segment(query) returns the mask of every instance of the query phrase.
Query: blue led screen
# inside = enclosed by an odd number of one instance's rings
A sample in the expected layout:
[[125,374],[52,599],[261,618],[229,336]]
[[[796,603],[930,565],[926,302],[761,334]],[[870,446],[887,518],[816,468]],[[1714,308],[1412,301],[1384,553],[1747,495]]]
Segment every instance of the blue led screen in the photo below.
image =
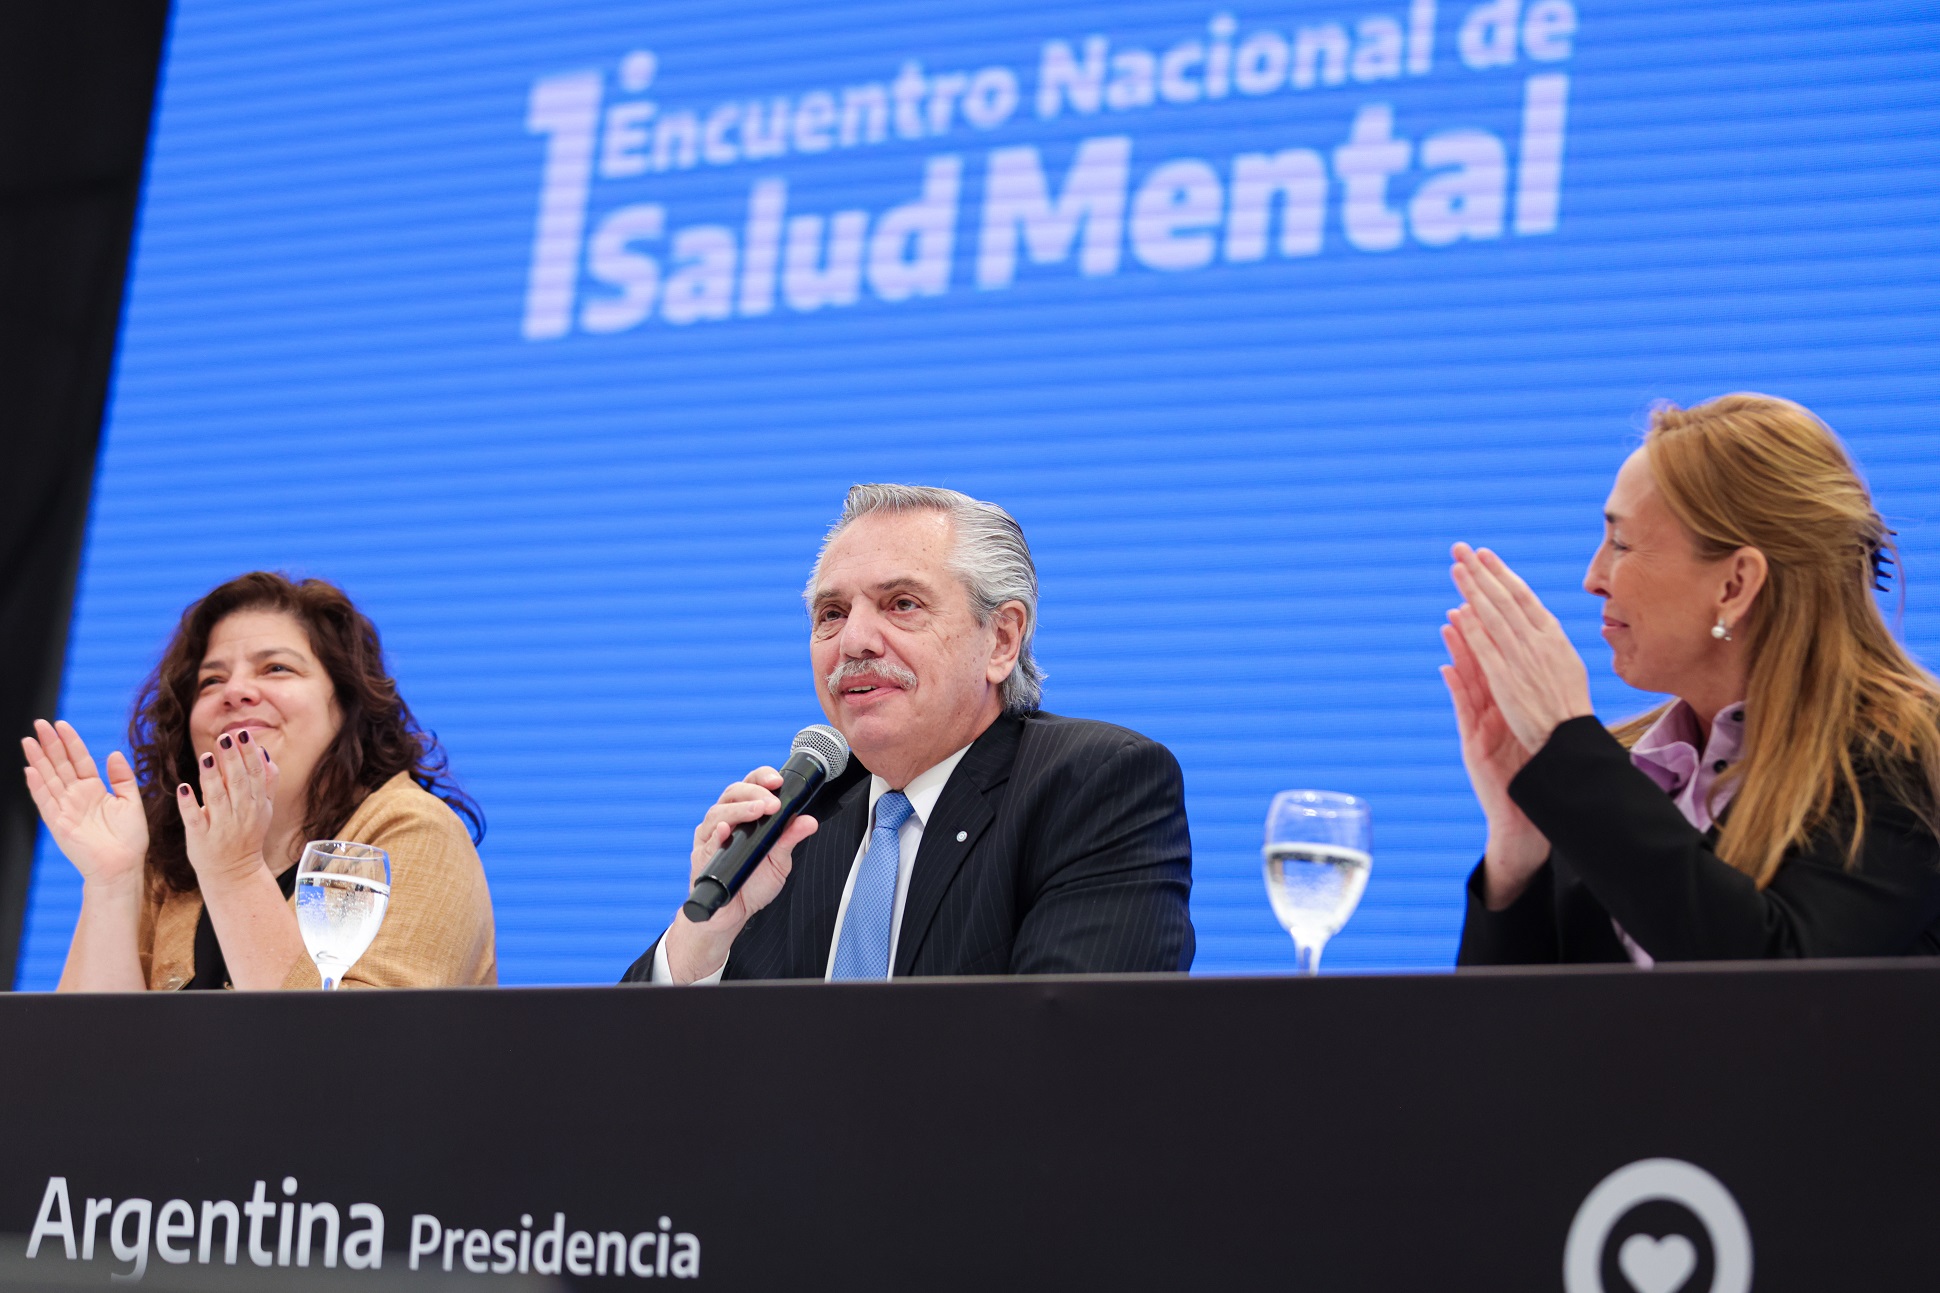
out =
[[[1608,717],[1648,703],[1613,679],[1582,578],[1608,483],[1654,401],[1761,389],[1807,402],[1849,440],[1898,533],[1911,574],[1904,631],[1929,661],[1939,656],[1940,19],[1922,3],[1300,0],[1247,9],[1178,3],[553,3],[180,0],[173,24],[66,677],[64,710],[101,753],[122,741],[131,699],[185,604],[230,575],[262,566],[337,580],[379,623],[404,693],[484,808],[504,982],[610,982],[657,933],[682,897],[691,825],[719,790],[816,719],[799,593],[820,534],[855,480],[939,483],[1003,503],[1022,520],[1039,558],[1048,709],[1127,724],[1169,744],[1186,768],[1201,973],[1285,971],[1293,951],[1265,904],[1257,850],[1269,795],[1297,785],[1362,793],[1375,808],[1375,871],[1359,913],[1327,952],[1331,970],[1446,968],[1480,834],[1436,670],[1451,540],[1490,542],[1522,569],[1578,637]],[[77,875],[42,841],[18,985],[51,986],[79,904]]]

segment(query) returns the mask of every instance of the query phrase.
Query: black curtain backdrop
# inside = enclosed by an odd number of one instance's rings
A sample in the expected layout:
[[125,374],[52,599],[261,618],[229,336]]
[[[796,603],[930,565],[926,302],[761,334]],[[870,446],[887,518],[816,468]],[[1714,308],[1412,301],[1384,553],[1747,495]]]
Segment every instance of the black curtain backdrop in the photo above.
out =
[[124,280],[140,191],[155,88],[168,19],[167,0],[0,0],[0,427],[4,427],[4,460],[0,464],[0,730],[10,741],[0,744],[0,984],[13,984],[38,824],[10,740],[30,732],[32,718],[55,713],[122,302]]

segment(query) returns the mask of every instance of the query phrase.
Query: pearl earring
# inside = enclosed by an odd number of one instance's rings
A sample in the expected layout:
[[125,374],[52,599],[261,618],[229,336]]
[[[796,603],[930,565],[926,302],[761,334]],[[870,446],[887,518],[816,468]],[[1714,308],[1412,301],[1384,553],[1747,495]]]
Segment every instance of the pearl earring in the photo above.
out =
[[1731,635],[1722,615],[1710,631],[1712,638],[1721,641],[1732,641]]

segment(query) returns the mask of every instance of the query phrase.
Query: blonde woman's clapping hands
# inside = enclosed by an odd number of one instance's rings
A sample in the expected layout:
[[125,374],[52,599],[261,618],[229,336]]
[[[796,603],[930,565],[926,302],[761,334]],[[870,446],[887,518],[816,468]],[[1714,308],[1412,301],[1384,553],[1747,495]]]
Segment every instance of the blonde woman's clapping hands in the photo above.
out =
[[1513,735],[1529,752],[1540,750],[1556,727],[1569,719],[1592,714],[1586,667],[1559,622],[1527,585],[1494,552],[1460,543],[1453,546],[1453,579],[1466,602],[1449,617],[1475,659],[1496,706]]
[[1592,713],[1586,668],[1555,617],[1497,554],[1458,542],[1453,549],[1453,579],[1466,601],[1452,612],[1442,633],[1453,662],[1441,669],[1455,706],[1465,766],[1490,827],[1484,872],[1489,907],[1500,909],[1514,901],[1548,857],[1548,842],[1507,795],[1509,782],[1562,721]]

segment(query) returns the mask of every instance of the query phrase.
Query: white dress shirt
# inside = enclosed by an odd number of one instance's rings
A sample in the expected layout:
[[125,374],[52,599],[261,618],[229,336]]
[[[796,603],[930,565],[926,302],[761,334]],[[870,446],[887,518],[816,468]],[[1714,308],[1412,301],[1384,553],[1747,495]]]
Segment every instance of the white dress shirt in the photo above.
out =
[[[898,831],[899,863],[893,911],[889,962],[894,965],[911,877],[927,820],[933,813],[945,785],[968,750],[967,745],[912,779],[902,791],[913,809]],[[883,778],[872,773],[864,834],[848,873],[837,912],[825,978],[831,973],[860,865],[866,855],[873,835],[876,803],[891,787]],[[664,933],[655,950],[651,982],[669,985],[672,981]],[[718,983],[724,974],[725,964],[718,971],[695,982],[702,984]]]

